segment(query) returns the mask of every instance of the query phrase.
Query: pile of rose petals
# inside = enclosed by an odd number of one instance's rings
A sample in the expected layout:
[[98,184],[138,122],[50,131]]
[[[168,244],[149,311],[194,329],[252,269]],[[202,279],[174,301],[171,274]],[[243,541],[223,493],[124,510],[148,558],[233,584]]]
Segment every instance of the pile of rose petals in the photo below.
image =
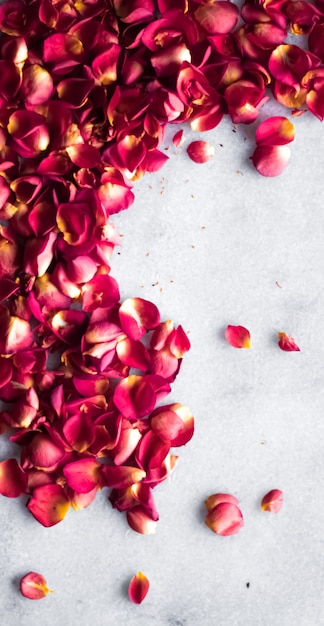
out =
[[[320,120],[324,119],[324,1],[247,0],[240,9],[230,1],[186,0],[10,0],[0,6],[0,281],[0,399],[4,404],[0,426],[21,449],[20,460],[7,459],[0,462],[0,493],[9,497],[29,494],[28,509],[46,527],[61,521],[70,507],[77,509],[89,506],[99,488],[110,487],[110,501],[119,511],[126,511],[130,526],[140,532],[154,532],[158,516],[151,490],[169,475],[178,461],[171,448],[188,443],[193,433],[193,419],[188,408],[177,403],[160,405],[169,392],[190,343],[182,327],[161,319],[155,305],[138,297],[121,302],[117,283],[110,274],[110,258],[119,238],[109,216],[129,207],[134,199],[132,184],[146,172],[156,172],[168,158],[160,149],[167,124],[189,122],[194,131],[212,130],[227,113],[235,124],[255,122],[262,106],[271,96],[296,115],[308,110]],[[258,132],[256,166],[266,175],[277,167],[278,154],[287,155],[286,143],[292,140],[291,128],[273,121]],[[307,36],[308,48],[299,46],[299,35]],[[293,33],[295,43],[286,43],[287,34]],[[48,367],[50,353],[57,365]],[[183,136],[180,130],[175,145],[180,145]],[[203,149],[197,160],[207,160]]]

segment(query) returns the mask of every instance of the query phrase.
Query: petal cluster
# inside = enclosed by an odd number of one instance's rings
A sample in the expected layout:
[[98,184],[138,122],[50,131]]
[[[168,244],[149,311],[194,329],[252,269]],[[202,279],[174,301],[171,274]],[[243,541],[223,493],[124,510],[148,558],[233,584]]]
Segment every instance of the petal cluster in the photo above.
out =
[[272,177],[281,174],[288,164],[290,157],[290,150],[287,145],[294,140],[294,126],[286,117],[280,116],[276,116],[267,119],[259,125],[256,131],[256,141],[257,145],[252,158],[253,163],[258,172],[264,176]]
[[222,536],[227,536],[235,534],[243,527],[244,521],[242,513],[240,509],[238,500],[230,494],[217,493],[208,497],[205,501],[205,505],[207,509],[207,514],[205,520],[205,524],[215,533]]
[[[0,415],[0,433],[7,433],[21,449],[20,458],[0,461],[0,493],[7,497],[29,496],[28,509],[46,527],[60,522],[69,510],[88,507],[99,489],[109,488],[111,506],[126,513],[129,525],[138,532],[154,533],[158,517],[151,490],[170,475],[179,460],[172,448],[186,444],[193,435],[193,418],[188,408],[178,403],[161,404],[170,391],[190,344],[182,326],[161,319],[156,305],[136,296],[121,303],[119,286],[111,274],[110,259],[120,240],[110,217],[134,203],[133,184],[147,172],[159,171],[168,158],[161,147],[167,125],[189,123],[192,129],[200,132],[215,128],[226,114],[234,124],[249,124],[257,120],[266,101],[272,96],[295,115],[307,111],[322,121],[324,117],[324,2],[309,2],[245,0],[240,9],[230,1],[170,0],[74,2],[8,0],[0,5],[0,319],[0,399],[6,404]],[[287,118],[273,118],[259,125],[253,161],[260,173],[266,176],[280,174],[288,159],[288,142],[293,140],[293,128]],[[214,152],[207,142],[199,141],[188,149],[192,159],[204,163]],[[234,347],[249,347],[249,331],[230,328],[227,339]],[[297,350],[291,339],[280,337],[281,349]],[[181,146],[182,130],[174,134],[174,146]],[[298,45],[299,34],[306,38],[306,46]],[[56,365],[48,367],[49,355]],[[222,507],[236,504],[224,501]]]

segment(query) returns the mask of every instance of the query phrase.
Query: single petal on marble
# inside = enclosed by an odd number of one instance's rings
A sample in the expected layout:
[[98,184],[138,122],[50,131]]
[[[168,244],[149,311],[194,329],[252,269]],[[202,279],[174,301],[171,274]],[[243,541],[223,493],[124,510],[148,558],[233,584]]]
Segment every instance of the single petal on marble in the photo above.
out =
[[209,143],[204,141],[199,140],[191,142],[187,149],[187,152],[190,159],[196,163],[204,163],[214,156],[215,152],[215,148]]
[[175,133],[175,134],[172,139],[172,141],[175,147],[181,147],[182,143],[183,145],[184,137],[184,131],[181,129]]
[[238,533],[241,528],[244,524],[242,512],[237,505],[231,502],[221,502],[208,512],[205,521],[206,525],[214,532],[219,535],[226,536],[232,535]]
[[228,343],[232,346],[236,348],[250,348],[251,344],[250,333],[246,328],[242,326],[238,326],[228,325],[225,331],[225,337]]
[[30,572],[21,579],[20,584],[20,591],[23,596],[32,600],[37,600],[45,597],[49,593],[54,592],[47,587],[47,583],[45,579],[41,574],[34,572]]
[[274,513],[278,513],[281,509],[283,504],[283,500],[284,496],[282,490],[275,489],[268,492],[263,498],[261,502],[261,510],[270,512]]
[[272,177],[280,175],[284,171],[288,164],[291,153],[289,147],[285,145],[258,145],[255,150],[252,159],[253,164],[260,174],[267,177]]
[[278,344],[281,349],[281,350],[290,352],[291,351],[300,351],[300,349],[293,338],[285,333],[286,332],[279,332],[278,335]]
[[128,592],[129,597],[132,602],[136,604],[140,604],[145,598],[149,590],[150,584],[148,579],[140,570],[131,580],[129,585]]

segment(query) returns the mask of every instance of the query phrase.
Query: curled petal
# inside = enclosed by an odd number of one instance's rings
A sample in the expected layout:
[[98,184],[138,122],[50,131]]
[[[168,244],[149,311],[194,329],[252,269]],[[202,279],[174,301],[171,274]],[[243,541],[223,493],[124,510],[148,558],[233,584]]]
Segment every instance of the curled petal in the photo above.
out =
[[141,604],[145,598],[149,590],[150,584],[148,579],[142,572],[138,572],[131,580],[129,584],[128,590],[128,594],[131,601],[136,604]]
[[119,316],[121,325],[126,334],[132,339],[137,340],[141,338],[146,332],[146,331],[154,328],[160,323],[160,315],[156,306],[152,303],[141,298],[129,298],[122,303],[119,310]]
[[206,525],[214,532],[219,535],[226,536],[237,534],[244,524],[242,513],[237,505],[231,502],[225,502],[223,501],[210,510],[207,515],[205,521]]
[[300,349],[292,337],[291,337],[284,332],[279,332],[278,335],[278,340],[279,338],[278,344],[282,351],[300,351]]
[[195,141],[191,142],[187,149],[187,152],[191,160],[197,163],[204,163],[214,156],[215,150],[213,146],[207,142],[203,141]]
[[228,325],[225,332],[225,337],[228,343],[232,346],[236,348],[250,348],[251,344],[250,337],[250,333],[245,327]]
[[57,484],[48,484],[36,488],[33,492],[32,496],[27,505],[27,507],[34,517],[45,527],[50,527],[62,521],[70,507],[70,502],[65,492],[61,486]]
[[47,587],[46,579],[40,574],[35,572],[30,572],[21,579],[20,584],[20,590],[22,595],[27,598],[34,600],[40,599],[44,597],[49,593],[53,591]]
[[24,472],[15,459],[8,459],[0,462],[0,494],[7,497],[14,498],[19,496],[25,492],[27,484],[28,478],[27,474]]
[[261,175],[268,177],[272,177],[280,175],[284,171],[288,164],[291,153],[289,147],[285,145],[270,146],[266,145],[258,145],[255,150],[252,159],[254,166]]
[[144,506],[139,504],[140,505],[136,505],[127,511],[127,521],[130,527],[135,531],[142,534],[154,534],[156,531],[156,527],[158,519],[158,513],[153,513]]
[[278,513],[281,509],[283,504],[283,491],[275,489],[268,492],[263,498],[261,504],[261,510],[270,512],[274,513]]
[[293,124],[285,117],[280,116],[276,116],[267,119],[259,125],[256,131],[256,141],[257,145],[266,145],[270,146],[287,144],[294,140],[295,133]]

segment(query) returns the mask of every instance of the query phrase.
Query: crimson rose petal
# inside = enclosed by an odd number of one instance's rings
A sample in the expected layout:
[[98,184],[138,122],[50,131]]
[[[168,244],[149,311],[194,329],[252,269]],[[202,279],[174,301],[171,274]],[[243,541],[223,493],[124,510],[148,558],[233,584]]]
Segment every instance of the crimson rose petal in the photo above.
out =
[[250,337],[250,333],[245,327],[228,325],[225,332],[225,337],[228,343],[232,346],[236,348],[250,348],[251,344]]
[[279,332],[278,335],[278,340],[279,338],[278,344],[282,351],[300,351],[300,349],[292,337],[291,337],[284,332]]
[[150,584],[148,579],[142,572],[138,572],[131,580],[129,584],[128,593],[130,599],[133,603],[138,604],[142,603],[146,596],[149,590]]

